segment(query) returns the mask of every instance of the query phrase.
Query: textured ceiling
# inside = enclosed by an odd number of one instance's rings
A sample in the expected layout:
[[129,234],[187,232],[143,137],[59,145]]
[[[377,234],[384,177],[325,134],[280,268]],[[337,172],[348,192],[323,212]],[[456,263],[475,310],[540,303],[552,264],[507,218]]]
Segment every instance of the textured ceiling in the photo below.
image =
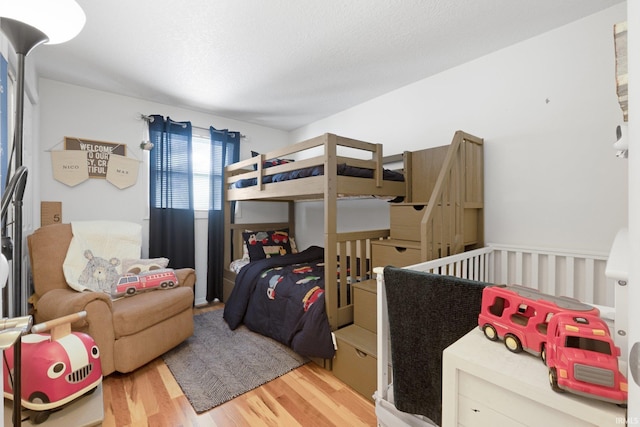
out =
[[38,47],[31,54],[42,77],[204,112],[284,130],[294,129],[424,78],[620,3],[625,0],[242,0],[77,0],[87,14],[87,24],[77,38],[64,44]]

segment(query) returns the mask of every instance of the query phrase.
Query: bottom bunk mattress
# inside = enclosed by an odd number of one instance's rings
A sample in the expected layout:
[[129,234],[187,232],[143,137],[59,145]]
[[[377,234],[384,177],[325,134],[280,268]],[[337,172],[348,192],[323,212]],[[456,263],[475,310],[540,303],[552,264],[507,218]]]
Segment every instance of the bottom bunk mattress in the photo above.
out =
[[326,314],[324,294],[324,248],[313,246],[299,253],[274,257],[252,262],[241,269],[237,276],[234,287],[224,307],[224,319],[232,330],[243,324],[253,331],[272,338],[288,346],[302,356],[332,359],[335,353],[329,322]]

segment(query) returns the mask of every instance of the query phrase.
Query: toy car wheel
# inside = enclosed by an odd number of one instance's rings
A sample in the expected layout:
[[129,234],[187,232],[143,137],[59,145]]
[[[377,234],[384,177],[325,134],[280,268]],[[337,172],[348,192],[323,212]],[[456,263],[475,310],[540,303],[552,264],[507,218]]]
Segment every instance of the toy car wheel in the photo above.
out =
[[509,334],[505,334],[504,341],[504,343],[508,350],[509,350],[514,353],[518,353],[522,351],[523,350],[522,345],[518,337],[512,334],[508,333]]
[[49,417],[51,412],[47,410],[48,411],[30,411],[29,418],[32,424],[37,425],[35,424],[40,424],[46,421]]
[[162,282],[160,286],[162,289],[163,287],[163,289],[168,287],[168,283],[166,282]]
[[492,341],[494,341],[498,340],[498,336],[497,332],[493,326],[489,324],[485,324],[483,327],[483,331],[486,338]]
[[557,380],[557,372],[556,368],[550,368],[549,371],[549,382],[551,387],[553,391],[560,393],[564,391],[559,387]]
[[126,294],[129,295],[134,295],[136,292],[135,288],[129,288],[126,290]]
[[171,288],[175,286],[175,282],[171,281],[168,282],[168,287]]
[[[45,422],[49,417],[50,413],[51,412],[47,410],[43,411],[38,411],[30,410],[29,418],[33,424],[39,424]],[[49,398],[45,394],[41,392],[33,392],[29,398],[29,402],[36,404],[45,404],[50,402]]]
[[540,356],[542,361],[546,366],[546,345],[544,343],[541,345],[541,349]]

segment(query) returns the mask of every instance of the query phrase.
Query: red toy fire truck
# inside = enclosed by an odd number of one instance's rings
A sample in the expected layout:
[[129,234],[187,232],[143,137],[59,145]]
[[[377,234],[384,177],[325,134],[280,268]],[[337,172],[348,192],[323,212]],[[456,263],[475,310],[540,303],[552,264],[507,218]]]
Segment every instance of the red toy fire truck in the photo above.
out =
[[606,324],[599,316],[599,310],[592,306],[567,297],[556,297],[520,285],[500,285],[484,287],[481,312],[478,318],[478,324],[487,338],[493,341],[502,339],[507,349],[516,353],[524,351],[540,356],[549,368],[549,378],[552,389],[556,391],[567,391],[623,405],[627,399],[627,379],[619,372],[617,358],[620,354],[619,348],[615,347]]

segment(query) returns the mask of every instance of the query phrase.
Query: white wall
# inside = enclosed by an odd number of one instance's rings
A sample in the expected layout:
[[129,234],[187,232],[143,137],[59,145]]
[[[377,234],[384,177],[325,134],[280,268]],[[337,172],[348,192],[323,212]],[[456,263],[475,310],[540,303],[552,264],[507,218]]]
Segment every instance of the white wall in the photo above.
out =
[[[613,24],[626,20],[626,4],[621,4],[551,32],[539,36],[392,92],[299,129],[291,133],[291,141],[298,141],[327,132],[384,144],[386,154],[448,144],[457,129],[485,138],[485,224],[487,241],[541,247],[589,250],[607,253],[617,230],[627,223],[627,162],[616,158],[611,146],[615,139],[615,127],[623,118],[616,96]],[[314,203],[304,203],[297,206],[298,230],[315,230],[310,234],[296,236],[302,246],[322,243],[322,225],[304,221],[318,220],[320,207]],[[363,215],[359,212],[345,218],[338,226],[342,229],[357,229]],[[387,216],[381,215],[374,220],[381,228],[389,226]],[[351,201],[340,204],[345,210],[351,209]]]
[[[34,216],[37,228],[40,216],[40,201],[62,201],[62,222],[78,220],[125,220],[140,223],[147,229],[147,187],[148,154],[139,148],[146,124],[138,118],[140,114],[160,114],[179,121],[190,120],[194,126],[207,128],[212,125],[219,129],[227,128],[238,131],[247,136],[241,143],[241,158],[249,157],[251,150],[266,151],[288,144],[286,132],[193,111],[89,89],[41,78],[39,87],[40,105],[40,133],[39,149],[33,150],[39,159],[39,167],[30,174],[30,179],[37,181],[39,196],[34,207]],[[72,188],[53,179],[50,151],[64,149],[64,136],[127,144],[127,156],[141,160],[138,181],[134,186],[121,190],[103,179],[91,179]],[[207,221],[206,216],[196,221],[196,268],[198,275],[196,290],[196,303],[203,303],[206,297],[206,275]],[[147,254],[148,239],[145,230],[143,255]]]

